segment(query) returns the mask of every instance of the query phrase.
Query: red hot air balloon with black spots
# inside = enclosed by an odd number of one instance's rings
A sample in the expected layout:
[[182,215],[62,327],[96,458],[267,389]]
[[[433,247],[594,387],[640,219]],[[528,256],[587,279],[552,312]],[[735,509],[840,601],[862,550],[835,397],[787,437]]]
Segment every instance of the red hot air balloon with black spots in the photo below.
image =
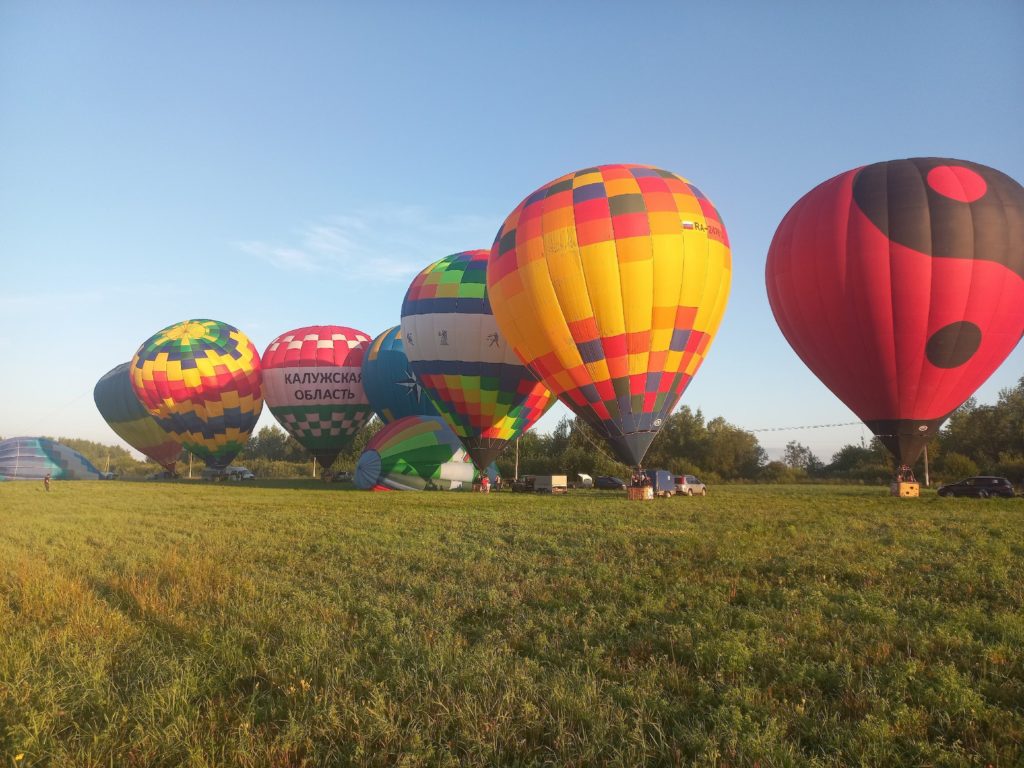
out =
[[1002,172],[973,162],[940,158],[916,158],[877,163],[845,172],[816,187],[792,206],[775,233],[766,262],[767,292],[776,320],[794,350],[823,383],[860,417],[902,464],[912,465],[942,424],[1002,363],[1024,334],[1024,187]]

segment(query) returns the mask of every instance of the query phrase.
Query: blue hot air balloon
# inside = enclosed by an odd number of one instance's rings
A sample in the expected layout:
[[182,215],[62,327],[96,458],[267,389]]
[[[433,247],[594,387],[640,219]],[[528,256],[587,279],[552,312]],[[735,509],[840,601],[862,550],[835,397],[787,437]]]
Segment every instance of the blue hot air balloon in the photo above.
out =
[[363,360],[363,387],[371,406],[380,419],[386,424],[408,416],[438,416],[439,412],[412,372],[402,341],[400,326],[395,326],[378,335],[372,342]]

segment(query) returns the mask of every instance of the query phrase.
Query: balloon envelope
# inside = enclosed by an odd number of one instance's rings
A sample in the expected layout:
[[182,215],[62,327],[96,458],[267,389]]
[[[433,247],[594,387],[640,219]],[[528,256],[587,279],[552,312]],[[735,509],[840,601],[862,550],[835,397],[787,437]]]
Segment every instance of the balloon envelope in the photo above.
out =
[[100,479],[100,473],[88,460],[77,451],[47,438],[19,437],[0,441],[0,480],[41,480],[49,473],[52,479],[72,480],[83,479]]
[[435,489],[446,490],[460,487],[463,483],[472,483],[475,475],[473,464],[466,460],[466,455],[460,440],[441,416],[408,416],[387,425],[371,438],[359,459],[355,475],[356,487],[366,490],[414,490]]
[[414,415],[439,415],[437,409],[413,374],[402,340],[400,326],[394,326],[376,337],[370,344],[363,361],[363,384],[369,403],[379,418],[386,424],[401,418]]
[[116,434],[135,449],[173,473],[182,449],[180,441],[160,425],[139,400],[132,387],[130,372],[131,364],[127,362],[120,364],[100,378],[94,389],[94,401],[103,418]]
[[730,284],[731,258],[726,230],[716,209],[694,184],[668,171],[641,165],[607,165],[574,172],[548,183],[526,198],[507,218],[494,241],[486,280],[497,322],[521,358],[558,398],[603,436],[620,461],[637,466],[704,359],[724,312]]
[[232,325],[212,320],[199,319],[185,321],[165,328],[143,343],[132,360],[131,369],[132,386],[139,399],[162,427],[182,442],[183,446],[201,458],[212,468],[224,468],[245,446],[262,410],[262,392],[259,354],[247,336]]
[[413,281],[403,301],[401,330],[403,340],[413,373],[427,391],[439,411],[462,441],[477,467],[483,470],[496,458],[506,444],[534,424],[554,401],[550,393],[522,363],[497,327],[487,294],[486,272],[489,253],[483,249],[449,255],[426,268]]
[[298,328],[283,334],[269,344],[263,356],[263,376],[265,395],[270,410],[285,429],[325,467],[330,467],[340,452],[348,447],[373,414],[362,384],[362,362],[371,338],[363,332],[343,326],[327,325]]
[[979,164],[943,158],[914,158],[873,164],[845,172],[816,187],[795,204],[780,223],[769,250],[766,266],[767,293],[776,319],[789,344],[822,382],[862,419],[903,464],[913,464],[928,439],[1012,351],[1024,331],[1024,188],[1003,173]]

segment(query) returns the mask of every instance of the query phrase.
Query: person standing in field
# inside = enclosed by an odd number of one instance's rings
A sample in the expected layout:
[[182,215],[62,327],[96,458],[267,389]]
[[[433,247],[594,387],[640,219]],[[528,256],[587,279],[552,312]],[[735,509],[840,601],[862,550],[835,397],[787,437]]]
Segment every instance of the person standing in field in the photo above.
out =
[[43,479],[43,483],[44,485],[45,491],[49,492],[50,486],[51,474],[47,472]]

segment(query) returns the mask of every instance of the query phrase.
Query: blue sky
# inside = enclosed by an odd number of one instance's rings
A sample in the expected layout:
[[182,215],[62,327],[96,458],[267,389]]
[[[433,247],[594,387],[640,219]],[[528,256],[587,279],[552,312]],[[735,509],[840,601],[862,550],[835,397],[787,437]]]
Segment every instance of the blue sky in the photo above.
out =
[[[45,3],[6,1],[0,13],[0,435],[62,435],[119,443],[92,405],[93,384],[156,330],[192,316],[224,320],[244,330],[261,350],[282,331],[309,324],[346,324],[374,335],[399,321],[401,299],[415,272],[444,254],[489,246],[504,217],[532,190],[567,171],[607,162],[649,162],[696,182],[716,204],[730,234],[735,269],[729,309],[710,354],[682,402],[747,429],[855,422],[857,418],[804,367],[777,329],[764,292],[764,261],[775,228],[792,203],[825,178],[865,163],[911,156],[945,155],[985,163],[1024,182],[1024,2],[1007,2],[425,3]],[[839,446],[870,436],[861,427],[757,432],[772,456],[795,438],[827,460]],[[977,394],[986,403],[1024,374],[1024,350],[1020,346]],[[559,407],[540,424],[547,430],[566,412]]]

